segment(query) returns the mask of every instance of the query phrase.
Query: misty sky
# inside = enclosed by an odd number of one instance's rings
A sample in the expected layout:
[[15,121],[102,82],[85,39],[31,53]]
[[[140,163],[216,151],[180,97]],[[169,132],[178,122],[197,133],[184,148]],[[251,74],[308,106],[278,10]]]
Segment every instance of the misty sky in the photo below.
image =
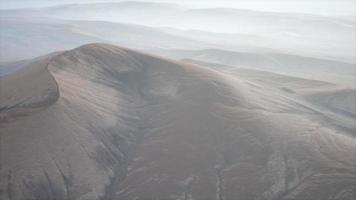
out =
[[[197,7],[224,7],[246,9],[266,11],[286,12],[305,13],[324,15],[356,15],[356,0],[138,0],[136,1],[155,2],[164,2],[186,4]],[[110,2],[119,2],[125,0],[60,0],[62,1],[54,0],[0,0],[0,5],[1,9],[23,8],[30,7],[38,7],[51,6],[60,4],[81,3]]]

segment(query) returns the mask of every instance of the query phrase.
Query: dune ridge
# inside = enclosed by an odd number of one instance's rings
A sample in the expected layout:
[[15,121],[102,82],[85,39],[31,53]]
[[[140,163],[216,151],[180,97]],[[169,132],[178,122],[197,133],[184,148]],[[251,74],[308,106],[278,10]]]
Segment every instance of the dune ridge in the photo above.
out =
[[[39,60],[28,63],[25,63],[26,67],[21,68],[14,73],[6,74],[0,79],[0,119],[6,119],[18,115],[26,114],[26,113],[51,104],[58,100],[59,96],[59,92],[58,85],[54,78],[48,70],[48,66],[52,59],[53,55],[43,57]],[[28,77],[35,77],[37,78],[28,79]]]
[[[42,59],[14,73],[0,78],[2,88],[1,107],[13,109],[35,105],[41,109],[10,121],[0,118],[0,192],[0,199],[211,199],[222,200],[247,199],[351,199],[355,198],[356,174],[356,145],[355,138],[345,134],[342,129],[329,123],[309,105],[292,99],[281,90],[275,90],[251,79],[246,79],[242,74],[230,75],[211,68],[174,61],[106,44],[89,44]],[[11,96],[9,90],[20,89],[19,95]],[[19,77],[23,76],[23,82],[13,84]],[[32,88],[41,84],[37,91]],[[49,88],[52,95],[46,95]],[[7,113],[1,110],[0,114]]]

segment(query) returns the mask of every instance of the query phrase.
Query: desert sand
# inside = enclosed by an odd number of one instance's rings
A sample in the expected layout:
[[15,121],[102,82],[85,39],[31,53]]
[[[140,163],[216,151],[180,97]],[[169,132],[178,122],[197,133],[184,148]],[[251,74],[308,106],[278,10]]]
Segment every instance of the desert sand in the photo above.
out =
[[27,66],[0,77],[0,199],[8,200],[19,199],[115,199],[122,200],[143,199],[219,200],[254,199],[296,199],[313,200],[340,199],[351,200],[356,198],[356,168],[355,89],[348,87],[344,88],[329,82],[299,78],[251,69],[238,69],[227,66],[189,60],[175,61],[107,44],[89,44],[75,49],[53,54],[28,62]]

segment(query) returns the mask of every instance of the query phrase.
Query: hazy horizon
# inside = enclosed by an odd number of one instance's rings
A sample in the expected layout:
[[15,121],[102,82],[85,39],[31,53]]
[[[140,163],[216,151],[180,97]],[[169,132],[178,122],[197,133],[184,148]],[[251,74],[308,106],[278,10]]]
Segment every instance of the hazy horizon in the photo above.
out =
[[[134,0],[138,2],[152,2],[173,3],[192,6],[198,8],[230,8],[254,10],[258,11],[279,12],[286,13],[284,12],[310,14],[332,16],[352,16],[356,15],[356,0],[329,0],[325,1],[319,0],[314,0],[310,1],[304,0],[300,1],[290,0],[267,0],[269,1],[257,0],[248,1],[242,0],[221,0],[223,1],[209,0],[205,1],[201,0],[196,1],[182,0],[181,1],[175,0]],[[0,9],[34,8],[71,4],[101,3],[114,2],[125,2],[128,0],[65,0],[61,1],[47,0],[0,0]]]

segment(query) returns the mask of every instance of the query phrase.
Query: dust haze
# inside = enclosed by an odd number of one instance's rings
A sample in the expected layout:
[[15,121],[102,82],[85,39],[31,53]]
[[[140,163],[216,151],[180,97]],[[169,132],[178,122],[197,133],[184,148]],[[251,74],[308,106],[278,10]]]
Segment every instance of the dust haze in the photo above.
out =
[[9,200],[238,200],[356,200],[356,0],[301,1],[291,0],[184,1],[156,0],[149,1],[81,0],[48,1],[40,0],[0,0],[0,199]]

